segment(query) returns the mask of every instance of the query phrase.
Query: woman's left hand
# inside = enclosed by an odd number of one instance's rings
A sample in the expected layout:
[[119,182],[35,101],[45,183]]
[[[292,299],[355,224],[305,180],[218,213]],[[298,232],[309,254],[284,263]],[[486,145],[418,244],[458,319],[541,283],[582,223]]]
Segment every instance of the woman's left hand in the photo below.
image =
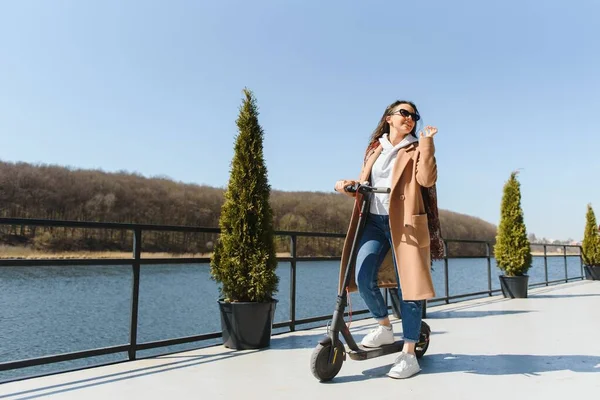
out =
[[432,137],[436,135],[438,131],[438,130],[436,127],[430,126],[429,125],[425,127],[425,134],[423,134],[423,131],[420,131],[419,134],[420,138],[427,137]]

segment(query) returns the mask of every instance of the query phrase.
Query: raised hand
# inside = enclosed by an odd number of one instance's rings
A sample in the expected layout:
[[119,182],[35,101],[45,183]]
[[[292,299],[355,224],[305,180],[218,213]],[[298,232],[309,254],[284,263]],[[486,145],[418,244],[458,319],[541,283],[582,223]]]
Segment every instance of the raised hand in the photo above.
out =
[[437,127],[429,126],[429,125],[424,128],[425,134],[423,134],[423,130],[419,132],[419,136],[420,138],[427,137],[432,137],[436,135],[438,131]]

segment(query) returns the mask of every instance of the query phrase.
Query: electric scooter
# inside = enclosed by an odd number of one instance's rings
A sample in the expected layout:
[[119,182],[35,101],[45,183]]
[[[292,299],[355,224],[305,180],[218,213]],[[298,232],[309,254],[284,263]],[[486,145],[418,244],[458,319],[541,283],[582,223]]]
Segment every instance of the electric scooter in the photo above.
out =
[[[351,266],[356,257],[358,251],[357,246],[366,221],[371,199],[372,193],[390,193],[390,188],[379,188],[357,183],[344,187],[345,191],[353,193],[362,194],[358,224],[352,243],[350,256],[346,266],[343,284],[338,295],[331,324],[325,337],[321,339],[312,354],[310,363],[312,373],[319,381],[324,382],[330,381],[338,374],[348,354],[351,359],[361,361],[402,351],[404,340],[398,340],[391,344],[375,348],[368,348],[357,344],[353,338],[344,320],[344,314],[347,303],[347,295],[346,288],[350,282],[352,270]],[[429,325],[422,321],[419,341],[415,348],[415,356],[420,359],[425,353],[429,345],[431,331]],[[390,291],[392,298],[392,307],[395,316],[400,316],[399,305],[400,301],[397,291]],[[349,349],[344,346],[339,337],[340,332]]]

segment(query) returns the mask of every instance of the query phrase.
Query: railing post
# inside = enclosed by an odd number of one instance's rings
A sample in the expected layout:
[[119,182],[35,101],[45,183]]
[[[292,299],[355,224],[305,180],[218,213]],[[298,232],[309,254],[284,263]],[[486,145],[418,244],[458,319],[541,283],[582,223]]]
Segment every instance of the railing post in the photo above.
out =
[[448,246],[446,241],[444,240],[444,263],[445,285],[445,300],[446,304],[449,304],[449,279],[448,274],[449,276],[448,259]]
[[132,291],[131,314],[130,337],[129,360],[136,360],[137,337],[139,297],[141,256],[142,236],[142,232],[140,228],[134,228],[133,245],[133,260],[132,264],[133,270],[133,286]]
[[585,277],[583,263],[582,247],[580,245],[579,248],[579,252],[580,264],[580,268],[581,276],[582,280],[586,278]]
[[544,254],[544,260],[545,278],[545,286],[548,286],[548,275],[547,256],[547,249],[546,244],[543,244]]
[[489,296],[492,296],[492,291],[491,270],[491,253],[490,246],[489,242],[486,242],[487,269],[488,281],[488,288]]
[[291,266],[290,271],[290,331],[293,332],[295,331],[295,324],[296,318],[295,314],[296,308],[296,269],[297,247],[297,236],[293,234],[291,236],[290,251],[292,259],[290,266]]
[[563,245],[564,262],[565,276],[565,283],[569,282],[568,281],[568,275],[567,256],[567,250],[566,245]]

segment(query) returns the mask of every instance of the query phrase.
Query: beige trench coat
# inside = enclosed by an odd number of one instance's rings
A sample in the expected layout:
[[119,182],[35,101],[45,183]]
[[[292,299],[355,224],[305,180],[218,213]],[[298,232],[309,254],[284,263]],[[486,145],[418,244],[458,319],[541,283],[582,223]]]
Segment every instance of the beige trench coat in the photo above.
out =
[[[437,181],[437,171],[433,138],[421,138],[419,141],[399,150],[392,174],[389,215],[392,240],[404,300],[423,300],[436,297],[431,276],[430,238],[427,217],[421,192],[421,187],[432,187]],[[346,267],[350,254],[352,242],[358,223],[359,206],[362,194],[356,195],[354,208],[343,249],[339,279],[339,288],[342,286]],[[380,288],[395,288],[397,284],[391,250],[389,251],[379,270],[378,281]],[[382,151],[381,144],[366,159],[359,177],[359,182],[370,181],[371,168]],[[348,289],[351,293],[357,290],[353,263],[350,283]]]

